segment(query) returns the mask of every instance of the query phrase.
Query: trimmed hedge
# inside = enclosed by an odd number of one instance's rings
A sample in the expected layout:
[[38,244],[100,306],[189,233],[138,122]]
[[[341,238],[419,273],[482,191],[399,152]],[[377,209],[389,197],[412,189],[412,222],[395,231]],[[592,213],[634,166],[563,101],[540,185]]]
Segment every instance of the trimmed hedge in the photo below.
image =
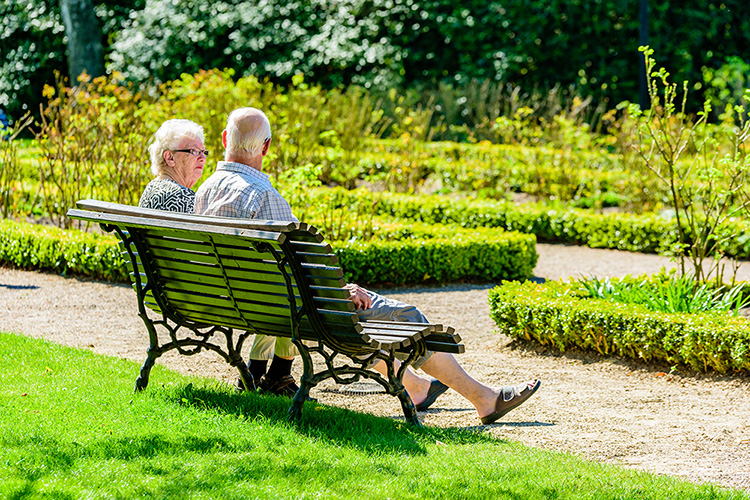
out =
[[[490,227],[536,235],[538,241],[545,242],[584,245],[593,248],[605,248],[648,253],[666,253],[678,239],[677,229],[674,220],[657,214],[597,213],[585,210],[531,203],[519,205],[508,201],[478,200],[435,195],[412,195],[385,193],[371,193],[365,190],[347,191],[341,188],[332,189],[340,189],[339,206],[353,207],[358,205],[373,206],[379,215],[398,219],[424,222],[430,224],[455,224],[467,228]],[[733,218],[716,229],[717,238],[721,240],[720,247],[726,256],[741,259],[750,259],[750,222]],[[332,200],[331,189],[309,191],[309,201],[313,204]]]
[[25,269],[34,269],[57,272],[63,274],[73,274],[112,281],[127,281],[125,264],[116,240],[113,236],[96,234],[73,230],[64,230],[54,227],[3,220],[0,224],[0,263],[7,263]]
[[356,242],[336,245],[335,251],[349,281],[361,283],[387,282],[397,284],[410,284],[433,280],[441,283],[463,280],[471,280],[495,282],[505,279],[523,279],[531,276],[538,258],[535,247],[535,238],[518,233],[472,234],[466,232],[453,238],[417,239],[386,241]]
[[[397,241],[376,239],[369,241],[332,242],[348,280],[361,283],[375,283],[414,284],[429,280],[444,282],[462,280],[498,281],[530,277],[538,259],[534,236],[489,229],[474,231],[438,226],[431,235],[426,225],[417,225],[413,229],[390,223],[382,232],[384,237],[393,236],[401,238]],[[26,269],[48,270],[64,274],[73,274],[114,281],[127,281],[126,267],[115,237],[5,220],[0,225],[0,263],[7,263]]]
[[535,341],[563,352],[573,347],[608,355],[685,365],[702,372],[713,370],[722,373],[729,371],[746,371],[750,369],[750,323],[744,318],[722,313],[680,314],[656,313],[643,306],[617,303],[606,300],[576,297],[565,283],[552,282],[541,285],[527,282],[523,283],[506,283],[489,291],[490,314],[502,333],[512,337]]

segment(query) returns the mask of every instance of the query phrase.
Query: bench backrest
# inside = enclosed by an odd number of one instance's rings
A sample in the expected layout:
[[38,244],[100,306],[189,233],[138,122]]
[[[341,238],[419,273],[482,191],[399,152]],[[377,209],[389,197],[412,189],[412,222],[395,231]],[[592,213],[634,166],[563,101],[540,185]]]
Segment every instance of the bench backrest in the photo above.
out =
[[[80,208],[69,211],[69,217],[99,223],[108,231],[115,230],[121,237],[121,245],[128,254],[131,277],[137,292],[144,294],[146,306],[162,312],[173,321],[198,325],[220,325],[276,336],[292,336],[292,319],[298,316],[300,336],[304,339],[332,336],[335,343],[380,348],[380,342],[363,333],[348,291],[341,288],[345,283],[337,258],[314,227],[303,223],[245,220],[159,211],[85,199],[76,205]],[[299,316],[299,309],[307,305],[306,314]]]

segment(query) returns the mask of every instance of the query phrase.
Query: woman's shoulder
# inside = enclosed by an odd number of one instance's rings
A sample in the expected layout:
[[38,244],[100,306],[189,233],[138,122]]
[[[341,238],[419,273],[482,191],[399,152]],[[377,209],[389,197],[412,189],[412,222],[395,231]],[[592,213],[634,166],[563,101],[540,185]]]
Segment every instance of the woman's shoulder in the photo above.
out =
[[157,179],[152,180],[146,187],[139,202],[139,206],[143,208],[189,213],[194,213],[194,208],[195,194],[192,190],[169,179]]

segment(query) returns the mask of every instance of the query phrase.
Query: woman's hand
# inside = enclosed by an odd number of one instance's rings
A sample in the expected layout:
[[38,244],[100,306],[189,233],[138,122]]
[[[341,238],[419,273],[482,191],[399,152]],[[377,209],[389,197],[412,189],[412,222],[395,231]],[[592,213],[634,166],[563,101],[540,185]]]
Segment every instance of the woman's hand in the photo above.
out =
[[372,304],[372,300],[366,289],[363,288],[356,284],[346,284],[343,288],[347,289],[350,293],[351,299],[354,303],[356,307],[365,310],[370,308]]

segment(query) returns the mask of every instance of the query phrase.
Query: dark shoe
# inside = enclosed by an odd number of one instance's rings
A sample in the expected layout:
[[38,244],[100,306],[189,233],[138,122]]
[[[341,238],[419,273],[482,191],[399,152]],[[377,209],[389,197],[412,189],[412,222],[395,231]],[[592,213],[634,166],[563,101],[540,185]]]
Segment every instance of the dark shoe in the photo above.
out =
[[295,382],[294,378],[290,375],[285,375],[278,379],[271,379],[265,374],[261,379],[258,385],[258,389],[261,394],[269,394],[288,397],[293,397],[296,392],[299,388]]
[[[266,374],[261,379],[258,385],[258,391],[262,394],[269,394],[293,398],[299,388],[291,375],[286,375],[277,380],[275,379],[270,379]],[[317,399],[313,398],[308,395],[305,401],[313,402],[317,402]]]
[[416,406],[416,411],[424,411],[428,409],[436,400],[439,396],[443,394],[449,387],[436,379],[432,379],[427,395],[425,400]]
[[487,416],[481,418],[482,424],[487,425],[491,424],[509,412],[523,403],[537,391],[541,384],[539,380],[534,381],[514,386],[507,386],[502,388],[501,392],[496,401],[495,408],[495,412]]

